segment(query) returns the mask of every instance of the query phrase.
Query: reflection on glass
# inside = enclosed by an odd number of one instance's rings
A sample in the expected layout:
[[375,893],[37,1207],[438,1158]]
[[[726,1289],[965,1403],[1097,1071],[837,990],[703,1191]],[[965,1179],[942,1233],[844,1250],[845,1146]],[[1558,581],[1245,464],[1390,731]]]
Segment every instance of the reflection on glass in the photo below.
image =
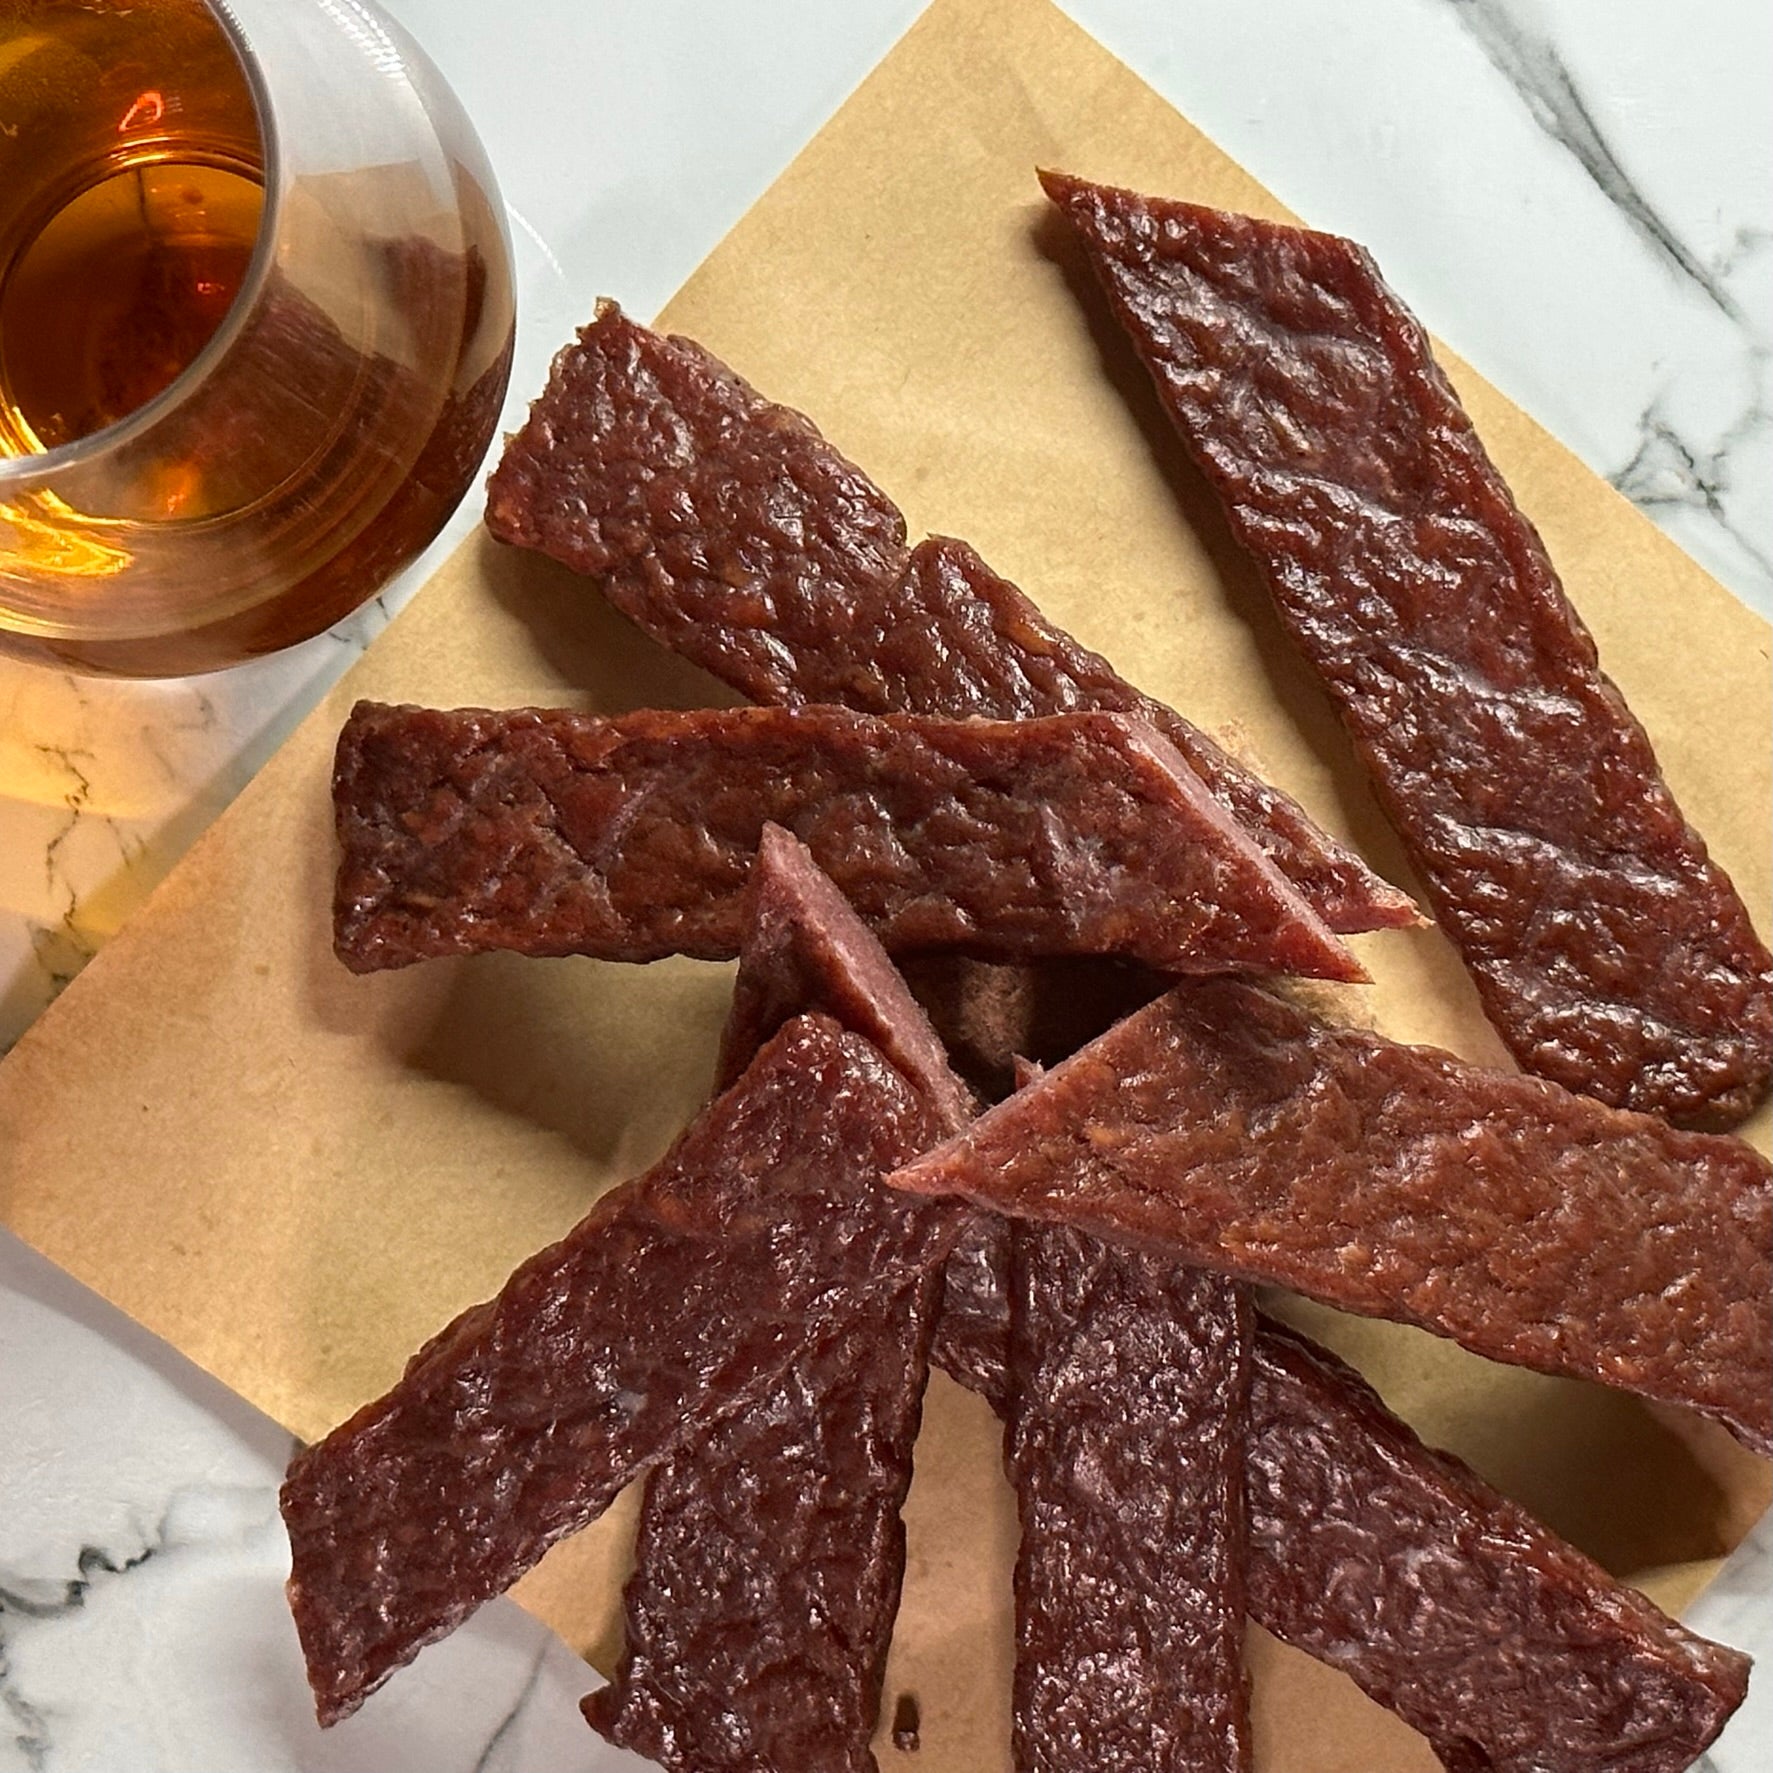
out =
[[363,601],[430,539],[465,490],[501,406],[513,339],[508,250],[492,181],[461,111],[408,39],[357,0],[0,0],[0,648],[89,670],[146,675],[209,669],[316,634]]

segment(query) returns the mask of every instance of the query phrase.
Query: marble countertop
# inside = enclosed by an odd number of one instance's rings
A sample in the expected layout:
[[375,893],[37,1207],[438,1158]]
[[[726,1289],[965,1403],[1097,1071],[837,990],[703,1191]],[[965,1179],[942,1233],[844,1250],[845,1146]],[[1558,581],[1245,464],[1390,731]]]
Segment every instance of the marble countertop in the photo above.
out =
[[[1424,321],[1637,503],[1745,602],[1773,617],[1773,184],[1772,13],[1763,0],[1366,0],[1067,0],[1067,9],[1313,223],[1361,238]],[[497,1602],[394,1682],[374,1706],[323,1738],[314,1726],[280,1589],[287,1558],[274,1504],[289,1437],[1,1231],[0,1238],[0,1773],[403,1773],[561,1773],[642,1765],[601,1746],[577,1719],[583,1666],[515,1606]],[[919,0],[533,0],[503,10],[492,55],[482,7],[465,0],[384,0],[442,66],[482,129],[509,203],[522,297],[511,421],[598,290],[651,314],[910,22]],[[0,661],[0,1051],[9,1044],[137,905],[476,515],[473,499],[428,556],[353,621],[289,654],[208,678],[148,685],[103,684]],[[1691,1617],[1698,1628],[1773,1657],[1773,1533],[1765,1522]],[[1713,1773],[1749,1773],[1773,1738],[1773,1680],[1764,1677],[1706,1764]]]

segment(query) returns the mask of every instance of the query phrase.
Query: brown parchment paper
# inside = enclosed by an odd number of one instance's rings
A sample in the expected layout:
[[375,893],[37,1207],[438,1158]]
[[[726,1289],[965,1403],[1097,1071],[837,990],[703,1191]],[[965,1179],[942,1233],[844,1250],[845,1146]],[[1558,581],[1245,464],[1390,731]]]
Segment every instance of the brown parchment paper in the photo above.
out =
[[[21,1235],[300,1435],[316,1437],[394,1380],[410,1350],[576,1219],[597,1190],[648,1163],[704,1098],[730,984],[727,969],[680,961],[646,968],[486,957],[355,979],[329,954],[329,752],[354,698],[624,709],[730,699],[614,618],[587,581],[479,538],[468,541],[0,1069],[0,1212]],[[1232,727],[1269,774],[1399,881],[1409,877],[1314,685],[1297,662],[1038,195],[1035,164],[1276,216],[1274,200],[1074,24],[1031,0],[939,0],[670,303],[662,324],[698,336],[771,396],[803,408],[906,508],[913,528],[961,535],[1132,678],[1210,727]],[[1759,913],[1769,898],[1769,631],[1624,501],[1468,369],[1444,359],[1656,744],[1681,801]],[[1767,1471],[1723,1436],[1595,1389],[1489,1366],[1419,1333],[1295,1310],[1372,1374],[1392,1403],[1609,1565],[1678,1607],[1766,1504]],[[988,1412],[939,1376],[933,1382],[910,1517],[911,1566],[887,1692],[921,1700],[923,1773],[1007,1767],[1010,1509]],[[1252,1633],[1262,1773],[1415,1773],[1435,1766],[1422,1743],[1334,1674]],[[1376,984],[1347,1005],[1395,1034],[1503,1062],[1449,947],[1430,930],[1358,939]],[[519,1596],[605,1667],[615,1646],[631,1505],[549,1557]]]

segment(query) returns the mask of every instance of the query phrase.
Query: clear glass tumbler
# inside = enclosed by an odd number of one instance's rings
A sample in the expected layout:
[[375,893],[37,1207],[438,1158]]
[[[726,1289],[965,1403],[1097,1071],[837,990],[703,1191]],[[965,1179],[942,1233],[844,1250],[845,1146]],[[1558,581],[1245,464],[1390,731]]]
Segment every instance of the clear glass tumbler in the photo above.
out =
[[311,637],[362,603],[432,538],[465,491],[498,419],[509,371],[514,322],[508,243],[494,181],[461,107],[411,39],[365,0],[0,0],[0,650],[97,673],[151,677],[212,669]]

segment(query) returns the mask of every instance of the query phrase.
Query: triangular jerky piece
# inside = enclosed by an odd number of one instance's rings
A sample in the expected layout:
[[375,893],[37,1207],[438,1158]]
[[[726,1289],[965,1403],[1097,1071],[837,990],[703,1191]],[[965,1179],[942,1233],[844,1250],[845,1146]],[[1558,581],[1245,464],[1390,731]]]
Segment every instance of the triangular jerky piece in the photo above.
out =
[[555,361],[548,388],[509,445],[489,487],[487,525],[501,540],[538,549],[599,580],[606,597],[644,630],[759,703],[839,703],[867,713],[905,712],[1014,719],[1085,709],[1138,713],[1158,727],[1332,929],[1347,932],[1405,924],[1414,916],[1410,903],[1310,821],[1296,804],[1252,775],[1180,716],[1139,694],[958,543],[925,544],[908,557],[903,515],[800,414],[768,402],[693,341],[650,333],[608,302]]
[[1047,194],[1080,232],[1113,308],[1138,349],[1176,426],[1266,579],[1285,623],[1329,690],[1446,928],[1471,969],[1487,1013],[1522,1066],[1575,1090],[1695,1125],[1731,1125],[1765,1093],[1773,1073],[1773,962],[1733,887],[1679,811],[1641,727],[1599,665],[1594,643],[1432,355],[1426,336],[1359,247],[1342,238],[1045,174]]
[[[584,1701],[585,1716],[606,1737],[679,1773],[748,1773],[757,1767],[825,1773],[873,1773],[872,1736],[905,1560],[901,1508],[909,1483],[942,1273],[934,1264],[895,1294],[859,1296],[850,1312],[832,1311],[769,1395],[727,1418],[649,1477],[625,1604],[625,1653],[611,1683]],[[975,1106],[885,952],[799,842],[778,827],[766,825],[746,891],[748,929],[722,1054],[722,1073],[740,1072],[783,1022],[807,1009],[824,1011],[873,1043],[915,1086],[945,1132],[966,1124]]]
[[891,1300],[928,1277],[953,1243],[960,1215],[903,1212],[879,1185],[880,1172],[927,1144],[937,1125],[927,1106],[871,1045],[818,1016],[787,1025],[649,1173],[604,1196],[568,1237],[522,1264],[496,1298],[465,1313],[416,1354],[397,1386],[294,1461],[280,1499],[293,1550],[289,1591],[322,1723],[345,1717],[394,1670],[514,1581],[554,1542],[595,1519],[631,1479],[691,1441],[721,1415],[767,1394],[798,1351],[860,1298]]
[[717,1087],[722,1089],[743,1072],[762,1045],[787,1020],[813,1009],[824,1013],[870,1041],[928,1098],[948,1131],[956,1131],[972,1118],[978,1105],[950,1067],[940,1039],[886,951],[800,841],[778,825],[765,825],[747,884],[742,914],[746,929],[731,1010],[722,1040]]
[[1773,1449],[1773,1178],[1767,1161],[1736,1139],[1675,1131],[1654,1118],[1609,1108],[1544,1081],[1470,1066],[1445,1053],[1322,1023],[1271,993],[1235,981],[1180,986],[891,1179],[897,1185],[1135,1241],[1246,1280],[1278,1284],[1356,1313],[1411,1321],[1497,1360],[1605,1383],[1711,1413],[1757,1450]]
[[333,784],[342,854],[334,913],[337,952],[359,971],[487,948],[644,961],[675,953],[729,959],[741,947],[743,887],[765,823],[792,829],[889,948],[950,947],[1017,961],[1055,953],[1115,953],[1175,972],[1253,968],[1347,979],[1365,977],[1351,957],[1153,729],[1118,715],[1084,714],[1018,723],[859,715],[831,707],[636,713],[610,718],[547,710],[428,710],[359,703],[341,735]]

